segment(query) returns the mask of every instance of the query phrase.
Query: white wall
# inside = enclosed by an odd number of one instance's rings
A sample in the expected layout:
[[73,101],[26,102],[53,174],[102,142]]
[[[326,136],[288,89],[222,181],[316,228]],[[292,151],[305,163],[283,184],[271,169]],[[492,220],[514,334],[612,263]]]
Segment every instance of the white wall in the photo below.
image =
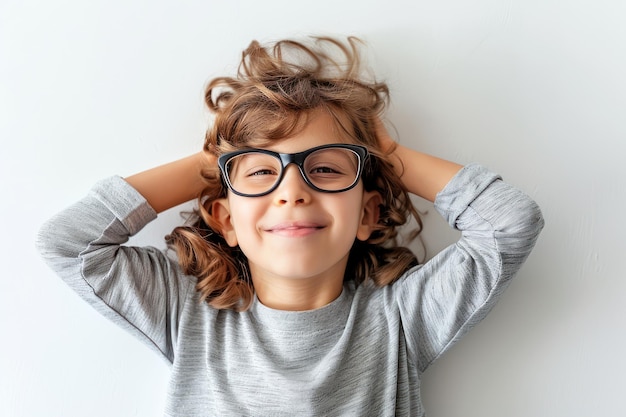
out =
[[[622,168],[626,130],[626,3],[620,0],[549,0],[277,1],[206,1],[0,0],[0,171],[4,236],[0,252],[3,268],[0,284],[0,416],[154,416],[162,413],[169,369],[159,358],[87,307],[41,263],[32,243],[37,229],[46,218],[83,195],[96,180],[112,174],[126,175],[188,154],[200,148],[207,117],[201,102],[204,83],[213,76],[232,73],[242,48],[253,38],[263,40],[314,33],[359,35],[370,43],[372,66],[391,84],[393,105],[388,116],[399,128],[401,140],[419,149],[462,162],[478,161],[502,173],[505,179],[529,192],[542,206],[547,224],[534,253],[492,314],[425,374],[422,393],[430,417],[475,416],[626,416],[623,377],[626,372],[626,282],[623,270],[626,195]],[[426,216],[428,246],[435,251],[455,238],[433,213]],[[161,238],[178,218],[169,212],[136,240],[140,243]]]

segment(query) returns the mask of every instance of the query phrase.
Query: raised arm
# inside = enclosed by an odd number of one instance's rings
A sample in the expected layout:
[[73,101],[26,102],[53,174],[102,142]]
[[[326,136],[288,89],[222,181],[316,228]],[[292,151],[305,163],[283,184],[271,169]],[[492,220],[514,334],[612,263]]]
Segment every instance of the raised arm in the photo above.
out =
[[199,196],[203,186],[200,170],[211,163],[211,157],[204,153],[197,153],[179,160],[147,170],[124,179],[114,175],[95,184],[85,197],[54,216],[41,226],[37,239],[37,246],[46,263],[81,297],[102,314],[137,336],[169,360],[173,358],[177,339],[178,319],[186,303],[195,293],[195,280],[183,275],[176,263],[155,247],[136,247],[125,245],[128,239],[156,217],[156,213],[189,201]]
[[540,208],[528,195],[501,180],[499,175],[478,164],[460,165],[397,145],[391,138],[382,123],[378,122],[377,133],[379,142],[383,149],[393,149],[392,158],[397,158],[396,170],[410,192],[434,202],[437,210],[450,225],[461,232],[460,239],[439,253],[419,268],[411,272],[399,285],[399,303],[409,350],[415,357],[421,372],[486,316],[528,257],[536,242],[544,223]]
[[203,168],[216,163],[215,157],[207,152],[199,152],[186,157],[130,176],[124,179],[143,196],[157,213],[161,212],[198,197],[204,185],[200,173]]
[[395,142],[391,137],[381,120],[377,120],[377,135],[379,143],[383,150],[387,150],[394,146],[395,148],[391,156],[396,159],[398,163],[393,162],[396,171],[409,191],[414,194],[433,202],[436,196],[462,167],[461,165],[452,162],[410,149]]

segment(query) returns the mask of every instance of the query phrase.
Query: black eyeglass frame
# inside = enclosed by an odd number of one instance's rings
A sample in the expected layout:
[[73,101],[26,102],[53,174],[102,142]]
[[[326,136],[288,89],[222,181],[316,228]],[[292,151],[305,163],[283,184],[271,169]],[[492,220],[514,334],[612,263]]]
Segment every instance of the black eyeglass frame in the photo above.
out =
[[[279,186],[284,177],[286,169],[292,163],[297,166],[303,179],[308,186],[317,191],[327,193],[337,193],[347,191],[355,187],[358,183],[364,168],[365,162],[369,154],[366,147],[359,145],[340,143],[335,143],[314,147],[304,151],[296,153],[280,153],[258,148],[253,148],[243,149],[223,154],[218,157],[218,165],[222,174],[222,179],[229,189],[236,195],[247,197],[260,197],[271,193]],[[336,148],[347,149],[352,151],[359,157],[357,174],[354,181],[350,186],[336,190],[324,190],[314,185],[309,179],[304,171],[304,160],[311,154],[318,150]],[[234,189],[231,183],[227,170],[227,164],[234,158],[240,155],[252,152],[266,154],[274,157],[281,161],[281,169],[280,176],[272,187],[265,192],[252,194],[242,193]]]

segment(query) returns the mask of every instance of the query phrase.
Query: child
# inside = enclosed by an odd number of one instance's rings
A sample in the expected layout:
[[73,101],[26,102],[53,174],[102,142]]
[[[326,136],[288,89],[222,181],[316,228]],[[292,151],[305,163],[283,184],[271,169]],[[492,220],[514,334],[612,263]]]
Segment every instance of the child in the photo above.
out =
[[[542,213],[531,199],[479,164],[462,166],[402,147],[391,139],[380,120],[388,94],[386,84],[359,79],[358,40],[318,39],[311,45],[286,39],[266,48],[253,41],[244,52],[236,78],[215,78],[206,89],[206,103],[216,116],[200,153],[126,178],[112,177],[97,183],[86,197],[49,220],[40,231],[38,245],[45,260],[79,295],[107,317],[134,334],[172,364],[166,415],[171,416],[346,416],[424,415],[420,394],[420,375],[474,325],[483,319],[528,256],[543,225]],[[409,192],[434,202],[437,209],[463,236],[423,266],[408,249],[396,245],[397,229],[418,214],[410,203]],[[176,228],[166,239],[177,255],[175,261],[156,248],[121,246],[162,211],[199,196],[197,214],[188,225]]]

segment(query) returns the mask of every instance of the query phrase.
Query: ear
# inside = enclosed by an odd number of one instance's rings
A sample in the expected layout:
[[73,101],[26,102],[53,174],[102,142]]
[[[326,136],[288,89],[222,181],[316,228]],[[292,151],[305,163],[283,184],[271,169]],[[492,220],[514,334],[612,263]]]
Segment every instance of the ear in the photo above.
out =
[[362,241],[366,241],[375,229],[379,219],[380,213],[380,209],[379,207],[382,203],[382,198],[379,192],[375,191],[364,191],[363,199],[363,203],[360,223],[357,232],[356,238]]
[[211,202],[211,212],[213,219],[218,223],[220,228],[219,232],[224,238],[229,246],[233,247],[237,246],[238,242],[232,221],[230,212],[229,203],[227,197],[222,199],[218,199]]

